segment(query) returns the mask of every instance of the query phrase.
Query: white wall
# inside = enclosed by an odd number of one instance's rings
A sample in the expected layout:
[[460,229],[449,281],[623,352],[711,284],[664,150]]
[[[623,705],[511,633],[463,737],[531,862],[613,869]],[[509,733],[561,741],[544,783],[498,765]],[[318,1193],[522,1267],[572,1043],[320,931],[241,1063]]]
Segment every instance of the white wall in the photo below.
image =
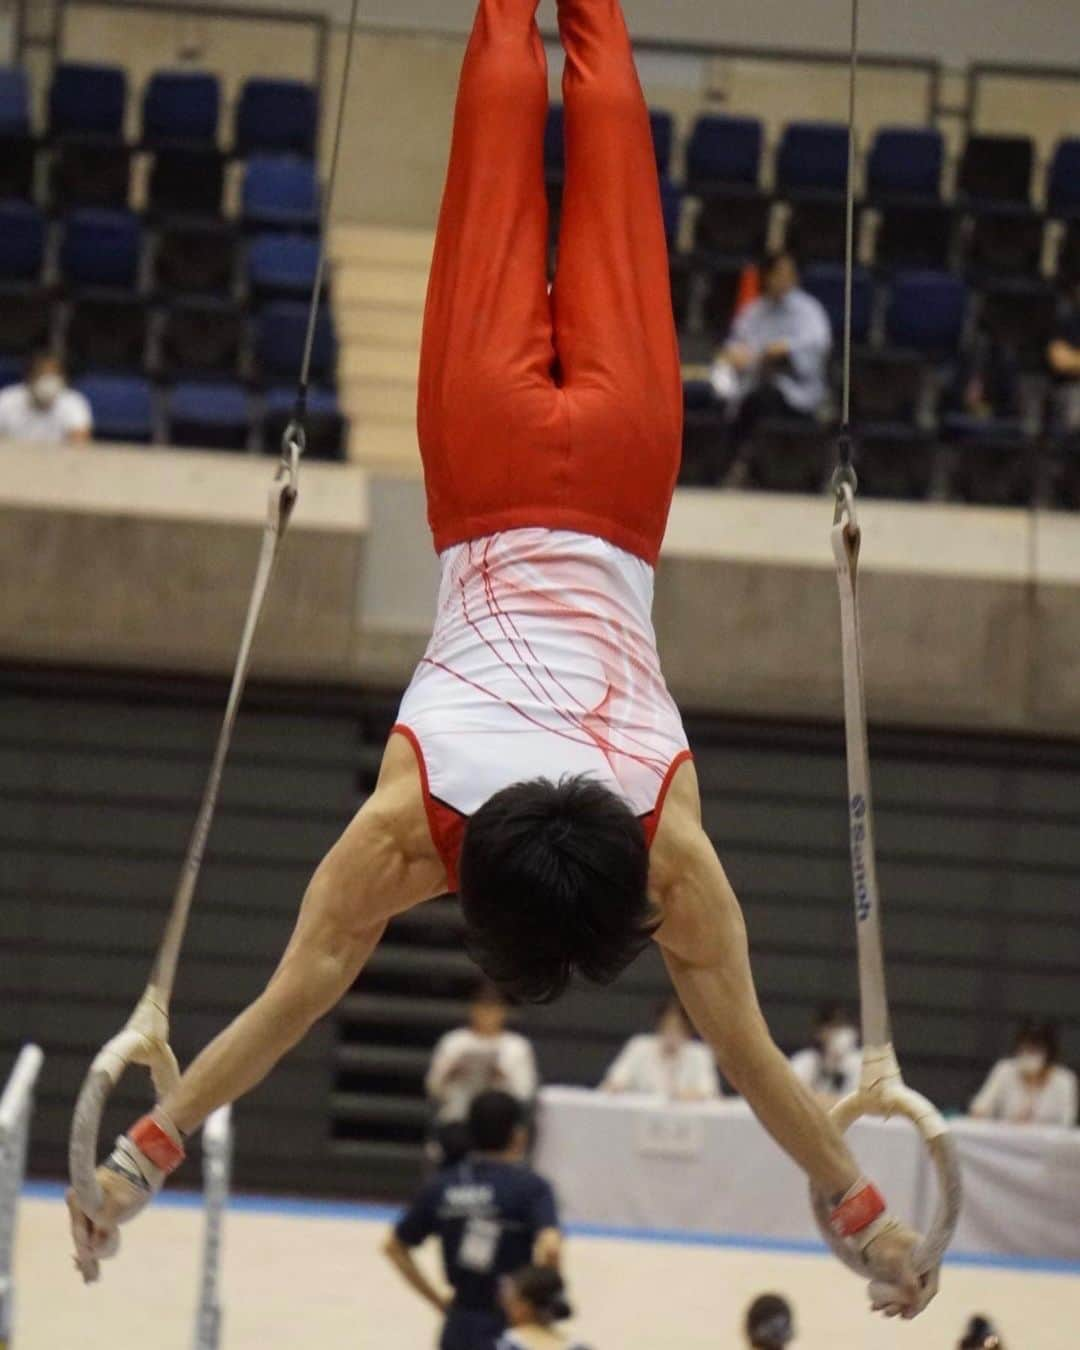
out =
[[[861,7],[866,51],[941,58],[950,65],[965,65],[976,60],[1076,65],[1080,44],[1080,5],[1070,0],[960,0],[872,0]],[[849,0],[818,0],[803,4],[785,0],[655,0],[623,0],[631,27],[636,36],[678,41],[832,51],[846,46],[849,21]],[[445,30],[462,30],[470,24],[475,0],[365,0],[360,9],[365,23],[397,27],[420,26]],[[229,0],[230,4],[332,13],[341,23],[347,19],[351,0]],[[554,4],[543,0],[540,19],[546,25],[553,21]]]

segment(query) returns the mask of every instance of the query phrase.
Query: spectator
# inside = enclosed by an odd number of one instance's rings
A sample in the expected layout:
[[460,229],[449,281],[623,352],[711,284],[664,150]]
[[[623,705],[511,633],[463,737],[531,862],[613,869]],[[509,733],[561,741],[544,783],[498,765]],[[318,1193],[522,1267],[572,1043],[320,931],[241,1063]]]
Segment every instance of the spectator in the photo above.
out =
[[1078,1086],[1076,1074],[1059,1064],[1059,1033],[1055,1024],[1027,1021],[1021,1027],[1016,1038],[1014,1056],[997,1062],[970,1108],[971,1116],[1017,1124],[1037,1124],[1071,1128],[1077,1124],[1078,1106]]
[[712,381],[714,393],[723,402],[732,421],[736,448],[742,447],[760,418],[770,416],[814,420],[827,400],[827,365],[832,345],[831,325],[826,311],[819,301],[800,288],[798,270],[792,254],[782,251],[768,255],[759,269],[763,294],[738,314],[727,342],[713,366]]
[[84,444],[89,441],[92,429],[92,415],[89,403],[82,395],[67,386],[63,364],[58,356],[45,349],[34,354],[30,361],[25,382],[0,391],[0,439],[10,439],[42,444]]
[[505,1279],[500,1294],[502,1307],[510,1328],[498,1343],[497,1350],[560,1350],[585,1350],[579,1343],[572,1345],[555,1330],[556,1324],[574,1315],[566,1298],[565,1285],[559,1272],[549,1267],[530,1266]]
[[792,1307],[783,1297],[773,1294],[765,1294],[754,1300],[747,1313],[745,1328],[748,1345],[754,1350],[783,1350],[794,1341],[795,1334]]
[[508,1005],[494,985],[482,984],[473,995],[469,1012],[469,1025],[445,1034],[436,1045],[425,1084],[436,1111],[436,1133],[445,1162],[456,1162],[466,1150],[464,1125],[472,1102],[481,1093],[492,1089],[505,1091],[529,1108],[537,1092],[538,1078],[535,1055],[528,1039],[506,1029]]
[[655,1034],[634,1036],[626,1045],[608,1071],[601,1088],[610,1093],[631,1093],[661,1096],[674,1101],[691,1102],[713,1099],[721,1096],[717,1069],[711,1050],[693,1038],[693,1031],[685,1012],[676,998],[670,998],[663,1004],[658,1017]]
[[799,1080],[828,1106],[857,1090],[860,1080],[862,1061],[858,1032],[850,1016],[837,1004],[827,1003],[819,1008],[815,1021],[812,1045],[792,1056],[791,1065]]
[[1004,1342],[990,1321],[982,1316],[973,1316],[969,1323],[967,1330],[958,1345],[958,1350],[1005,1350]]
[[1068,436],[1080,433],[1080,284],[1078,284],[1061,314],[1057,331],[1047,350],[1048,365],[1057,385],[1055,397],[1056,411],[1055,421],[1059,432]]
[[[550,1184],[523,1163],[528,1135],[520,1102],[506,1092],[484,1092],[473,1101],[468,1118],[472,1149],[467,1159],[442,1172],[425,1186],[385,1243],[385,1253],[411,1287],[446,1318],[439,1342],[440,1350],[490,1350],[506,1328],[506,1318],[499,1300],[500,1280],[529,1264],[557,1268],[562,1251],[555,1196]],[[441,1243],[445,1276],[453,1292],[445,1295],[430,1282],[413,1257],[413,1250],[435,1234]]]

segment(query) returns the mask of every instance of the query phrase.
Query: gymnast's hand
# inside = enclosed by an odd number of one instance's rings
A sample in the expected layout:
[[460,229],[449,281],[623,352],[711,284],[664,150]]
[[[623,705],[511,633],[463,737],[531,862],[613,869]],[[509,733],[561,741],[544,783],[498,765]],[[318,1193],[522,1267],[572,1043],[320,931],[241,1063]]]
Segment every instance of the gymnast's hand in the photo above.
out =
[[168,1116],[159,1108],[135,1124],[128,1133],[120,1137],[106,1162],[96,1170],[96,1180],[103,1196],[101,1206],[93,1213],[87,1213],[73,1190],[68,1190],[67,1199],[75,1248],[75,1263],[86,1284],[99,1279],[101,1260],[114,1256],[119,1248],[119,1226],[135,1218],[161,1189],[167,1177],[184,1159],[183,1137]]
[[916,1232],[894,1219],[885,1219],[864,1249],[864,1256],[870,1267],[873,1277],[869,1290],[873,1310],[882,1312],[887,1317],[901,1317],[908,1321],[922,1312],[938,1292],[939,1274],[936,1269],[921,1277],[915,1270],[913,1258],[921,1239]]
[[97,1169],[96,1178],[103,1195],[103,1205],[93,1216],[85,1213],[73,1189],[68,1189],[66,1196],[75,1251],[73,1260],[85,1283],[94,1283],[100,1277],[100,1262],[115,1256],[119,1248],[119,1225],[135,1217],[147,1204],[146,1191],[121,1174],[104,1165]]

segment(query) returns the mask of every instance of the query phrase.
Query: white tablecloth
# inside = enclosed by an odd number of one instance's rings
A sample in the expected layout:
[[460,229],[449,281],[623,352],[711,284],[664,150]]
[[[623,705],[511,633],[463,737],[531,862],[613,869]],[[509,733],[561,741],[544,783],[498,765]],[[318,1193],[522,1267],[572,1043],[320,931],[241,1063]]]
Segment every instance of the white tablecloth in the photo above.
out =
[[[798,1241],[817,1238],[803,1175],[768,1136],[741,1100],[678,1106],[647,1098],[613,1097],[584,1090],[552,1087],[541,1093],[537,1166],[556,1183],[565,1219],[571,1223]],[[1004,1127],[960,1120],[954,1128],[965,1176],[966,1201],[954,1251],[1080,1261],[1080,1132]],[[933,1172],[914,1130],[904,1122],[866,1121],[856,1123],[848,1137],[865,1170],[883,1187],[896,1211],[921,1226],[928,1222],[934,1201]]]

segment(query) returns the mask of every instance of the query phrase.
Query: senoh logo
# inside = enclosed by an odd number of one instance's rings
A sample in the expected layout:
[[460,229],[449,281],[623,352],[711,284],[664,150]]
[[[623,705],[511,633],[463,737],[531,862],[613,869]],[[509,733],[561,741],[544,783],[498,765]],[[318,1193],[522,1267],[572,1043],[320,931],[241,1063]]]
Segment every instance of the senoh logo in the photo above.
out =
[[869,918],[871,911],[871,903],[867,878],[866,845],[867,830],[866,826],[867,806],[863,795],[857,794],[852,797],[850,805],[851,831],[851,847],[853,864],[854,892],[857,919],[860,923]]

